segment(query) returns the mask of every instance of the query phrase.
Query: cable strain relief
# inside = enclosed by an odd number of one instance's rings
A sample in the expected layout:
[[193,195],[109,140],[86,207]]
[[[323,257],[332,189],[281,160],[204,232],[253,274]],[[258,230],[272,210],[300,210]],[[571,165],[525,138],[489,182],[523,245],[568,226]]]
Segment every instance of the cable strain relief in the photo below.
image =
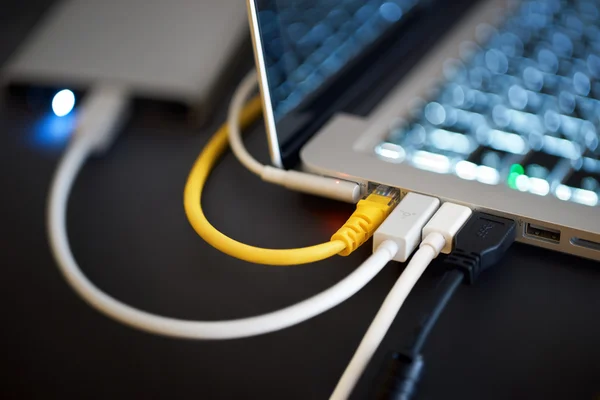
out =
[[285,180],[287,170],[285,170],[265,165],[262,171],[261,179],[267,182],[276,184],[281,185]]
[[129,100],[128,91],[124,88],[118,85],[104,84],[93,88],[86,97],[77,118],[77,125],[75,131],[75,139],[80,140],[88,140],[93,148],[94,153],[101,155],[106,152],[111,146],[120,130],[128,115],[129,109]]
[[357,204],[357,208],[350,217],[344,224],[331,238],[332,241],[338,240],[344,242],[347,246],[338,254],[342,256],[346,256],[351,254],[355,250],[363,244],[372,236],[374,232],[380,225],[389,213],[390,208],[386,205],[372,202],[374,201],[362,200]]
[[448,270],[453,270],[457,269],[464,273],[465,277],[464,282],[470,285],[474,283],[478,277],[480,272],[480,256],[475,253],[469,253],[456,247],[451,254],[447,256],[444,262],[445,265]]
[[370,235],[369,222],[361,215],[352,215],[344,225],[335,233],[331,236],[331,241],[342,241],[347,246],[338,254],[342,256],[348,256],[370,238],[371,234]]
[[386,240],[381,243],[377,247],[375,250],[377,252],[381,251],[385,251],[387,254],[390,260],[392,260],[398,252],[399,250],[398,244],[395,241],[391,240]]
[[425,237],[420,244],[419,248],[420,247],[429,246],[433,251],[436,258],[441,251],[446,245],[446,239],[441,233],[437,232],[430,232]]
[[360,194],[360,185],[354,182],[292,170],[285,170],[269,166],[264,166],[261,173],[261,177],[264,181],[281,185],[291,190],[300,192],[329,198],[354,204],[359,200]]
[[418,383],[421,377],[424,365],[424,358],[419,354],[412,356],[408,354],[400,352],[389,352],[385,359],[377,379],[373,398],[380,400],[409,400],[415,395]]

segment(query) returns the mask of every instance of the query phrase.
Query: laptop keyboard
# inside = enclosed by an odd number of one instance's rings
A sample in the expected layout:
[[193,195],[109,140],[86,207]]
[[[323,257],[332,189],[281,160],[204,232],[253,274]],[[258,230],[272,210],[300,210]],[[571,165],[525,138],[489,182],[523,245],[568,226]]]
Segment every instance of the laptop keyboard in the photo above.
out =
[[390,26],[398,21],[412,9],[419,0],[351,0],[336,1],[326,0],[278,1],[265,1],[258,16],[260,23],[271,98],[275,116],[278,119],[297,106],[309,94],[318,88],[352,59],[384,33]]
[[539,0],[523,2],[498,31],[486,25],[479,28],[480,33],[492,29],[492,34],[486,42],[463,44],[461,48],[461,60],[448,60],[444,67],[445,82],[429,100],[414,108],[408,121],[397,124],[390,132],[385,142],[375,149],[381,159],[392,162],[408,162],[418,168],[439,173],[454,174],[461,178],[491,185],[506,184],[512,189],[541,196],[551,195],[565,201],[571,201],[590,206],[598,206],[600,194],[600,154],[598,134],[600,127],[600,0]]

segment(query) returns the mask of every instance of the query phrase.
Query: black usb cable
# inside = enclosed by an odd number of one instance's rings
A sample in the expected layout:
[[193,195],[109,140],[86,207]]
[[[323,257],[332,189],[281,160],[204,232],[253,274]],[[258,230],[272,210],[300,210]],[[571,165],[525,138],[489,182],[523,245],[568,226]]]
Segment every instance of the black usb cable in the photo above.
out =
[[454,250],[446,259],[443,265],[447,270],[434,290],[428,310],[412,339],[404,350],[392,352],[387,355],[378,380],[380,383],[372,397],[381,400],[408,400],[415,394],[417,385],[424,367],[424,359],[422,355],[422,350],[428,337],[440,316],[461,283],[473,284],[482,272],[498,263],[514,241],[516,236],[516,225],[513,220],[475,211],[469,220],[456,236]]

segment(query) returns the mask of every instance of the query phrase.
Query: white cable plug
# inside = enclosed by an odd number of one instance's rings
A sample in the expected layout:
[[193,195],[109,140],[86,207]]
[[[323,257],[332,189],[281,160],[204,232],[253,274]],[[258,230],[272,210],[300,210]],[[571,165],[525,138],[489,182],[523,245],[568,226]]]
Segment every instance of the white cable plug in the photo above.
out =
[[74,140],[83,140],[90,141],[94,152],[97,154],[102,154],[111,146],[127,116],[129,109],[129,97],[127,92],[124,88],[114,85],[103,85],[92,89],[86,96],[77,116],[76,127],[74,136]]
[[431,235],[429,234],[436,233],[440,234],[444,237],[445,243],[440,252],[444,254],[448,254],[452,251],[454,243],[453,242],[455,236],[472,214],[472,210],[468,207],[452,203],[446,202],[440,208],[423,229],[422,234],[423,239]]
[[453,238],[471,215],[471,210],[466,207],[450,203],[445,203],[435,212],[439,200],[427,196],[407,194],[374,235],[377,238],[395,242],[399,246],[398,257],[412,253],[416,245],[415,232],[420,233],[422,228],[423,239],[420,244],[419,248],[389,293],[365,334],[330,398],[332,400],[344,400],[348,398],[362,374],[412,289],[427,267],[440,253],[444,249],[452,249]]
[[373,236],[373,248],[375,249],[379,244],[385,240],[392,240],[397,243],[399,250],[394,258],[394,261],[405,262],[417,247],[421,239],[422,229],[439,207],[440,203],[439,199],[414,193],[408,193],[396,207],[376,231]]
[[336,200],[352,203],[356,203],[360,197],[360,187],[357,183],[334,178],[316,175],[292,170],[286,170],[264,165],[255,160],[247,151],[241,139],[241,133],[238,122],[241,110],[257,87],[256,73],[252,71],[243,80],[238,87],[230,104],[228,115],[228,130],[229,140],[232,151],[236,157],[245,167],[265,181],[283,186],[291,190],[330,198]]

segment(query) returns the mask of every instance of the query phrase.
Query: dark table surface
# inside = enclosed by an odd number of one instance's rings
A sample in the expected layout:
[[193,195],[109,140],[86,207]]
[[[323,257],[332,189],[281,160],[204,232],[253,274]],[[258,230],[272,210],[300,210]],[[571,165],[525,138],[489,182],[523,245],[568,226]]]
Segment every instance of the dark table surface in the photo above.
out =
[[[363,290],[341,306],[298,326],[255,338],[224,341],[183,341],[149,335],[117,324],[85,305],[62,280],[48,249],[44,220],[44,206],[51,177],[64,146],[41,147],[35,133],[44,114],[10,96],[0,109],[0,264],[4,268],[0,304],[3,372],[0,387],[0,398],[197,398],[327,399],[379,306],[403,266],[392,263]],[[182,204],[182,191],[191,163],[224,116],[226,103],[222,103],[212,125],[199,130],[187,124],[181,114],[150,104],[139,104],[121,136],[107,156],[88,161],[76,183],[68,211],[68,228],[74,253],[87,275],[101,288],[118,299],[147,311],[180,318],[214,320],[256,315],[289,305],[323,290],[343,278],[369,255],[368,244],[348,258],[339,257],[302,267],[267,267],[245,263],[219,253],[201,240],[186,221]],[[515,244],[500,267],[485,274],[475,287],[461,287],[437,325],[425,349],[427,366],[417,399],[600,399],[600,267],[599,263]],[[248,172],[229,153],[210,178],[203,204],[210,220],[227,234],[256,246],[295,247],[325,241],[353,207],[291,192],[262,182]],[[385,352],[398,346],[409,335],[434,275],[429,271],[415,289],[354,393],[355,398],[366,398]],[[50,2],[42,0],[25,3],[12,0],[0,17],[4,35],[0,39],[0,61],[5,60]],[[248,136],[248,147],[260,159],[267,162],[265,134],[260,124]]]

